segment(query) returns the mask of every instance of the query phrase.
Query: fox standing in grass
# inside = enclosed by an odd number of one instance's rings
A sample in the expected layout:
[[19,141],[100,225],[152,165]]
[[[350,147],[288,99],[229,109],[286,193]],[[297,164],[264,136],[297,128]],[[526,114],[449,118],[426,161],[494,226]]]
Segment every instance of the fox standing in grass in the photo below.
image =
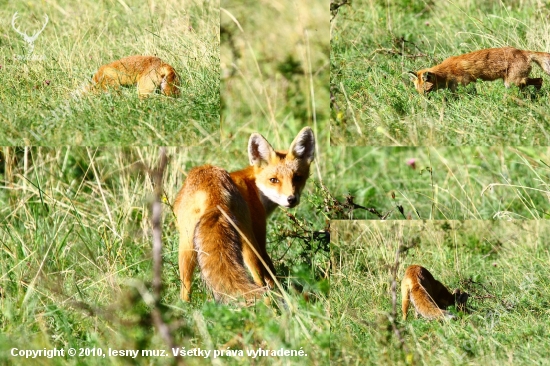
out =
[[513,84],[521,88],[532,85],[539,89],[542,85],[542,78],[528,78],[532,67],[531,63],[536,62],[546,74],[550,75],[550,53],[521,50],[509,47],[485,49],[448,58],[438,65],[415,72],[410,70],[411,78],[417,91],[421,94],[444,88],[450,88],[454,93],[459,83],[464,86],[479,79],[486,81],[492,81],[503,78],[506,88]]
[[117,89],[121,86],[130,86],[137,85],[139,98],[147,97],[159,89],[164,95],[177,97],[179,93],[180,80],[174,68],[157,57],[151,56],[134,55],[126,57],[108,64],[101,66],[92,79],[92,84],[87,90],[95,88],[99,88],[104,91],[110,88]]
[[[230,173],[221,168],[205,165],[191,170],[174,203],[174,210],[180,235],[179,254],[179,267],[182,284],[181,299],[189,302],[193,272],[197,262],[207,286],[213,290],[215,299],[221,302],[240,297],[250,300],[261,296],[265,290],[263,286],[273,287],[274,282],[269,270],[275,276],[275,269],[266,249],[266,218],[277,206],[294,207],[299,204],[301,192],[308,178],[310,165],[314,158],[315,140],[311,128],[305,126],[295,138],[287,152],[275,151],[265,138],[256,133],[251,135],[248,146],[250,166],[242,170]],[[248,275],[245,264],[251,272],[253,280]],[[251,245],[261,258],[257,256]]]
[[402,306],[403,320],[406,320],[409,304],[411,300],[416,311],[415,318],[419,314],[426,318],[431,319],[454,318],[452,314],[444,309],[451,305],[457,305],[459,310],[463,310],[469,295],[457,289],[452,293],[440,282],[435,279],[427,269],[418,265],[412,265],[407,268],[401,284],[402,298]]

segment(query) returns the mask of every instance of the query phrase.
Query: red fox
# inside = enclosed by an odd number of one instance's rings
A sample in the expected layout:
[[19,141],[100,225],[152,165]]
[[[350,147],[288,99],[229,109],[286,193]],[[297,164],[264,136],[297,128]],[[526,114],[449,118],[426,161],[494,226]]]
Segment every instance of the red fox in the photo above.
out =
[[[217,302],[226,302],[232,298],[243,297],[248,301],[260,297],[265,291],[264,284],[273,288],[274,282],[267,269],[249,245],[254,247],[274,275],[275,269],[266,249],[266,219],[277,206],[294,207],[300,203],[300,195],[308,178],[310,165],[314,158],[315,140],[311,128],[306,127],[298,133],[287,152],[274,150],[264,137],[257,133],[251,135],[248,145],[248,151],[250,166],[242,170],[230,173],[223,169],[209,165],[200,166],[191,170],[174,203],[174,210],[180,235],[179,254],[179,267],[182,284],[181,297],[184,301],[190,301],[191,284],[194,268],[198,264],[205,282],[212,291]],[[244,265],[245,263],[252,275],[252,281],[249,276]],[[228,220],[222,213],[222,210],[232,219]],[[247,238],[242,238],[239,231]],[[235,229],[231,222],[239,229]]]
[[162,61],[159,57],[149,56],[135,55],[126,57],[108,64],[101,66],[92,79],[92,85],[87,88],[87,90],[98,87],[102,90],[109,88],[117,89],[121,86],[128,86],[137,85],[139,98],[147,97],[158,89],[165,95],[177,97],[180,92],[179,88],[180,84],[179,78],[173,67]]
[[513,83],[521,88],[532,85],[539,89],[542,85],[542,78],[529,78],[531,67],[531,61],[537,63],[546,74],[550,75],[550,53],[536,52],[521,50],[509,47],[485,49],[448,58],[438,65],[417,72],[409,71],[412,80],[417,91],[421,94],[444,88],[450,88],[454,93],[459,83],[464,86],[479,79],[486,81],[493,81],[502,78],[507,89]]
[[415,317],[419,314],[426,318],[431,319],[454,318],[454,315],[444,309],[451,305],[456,305],[459,310],[464,311],[468,296],[470,295],[457,289],[452,293],[440,282],[434,279],[431,273],[425,268],[418,265],[412,265],[407,268],[401,284],[402,298],[402,306],[403,320],[406,320],[410,300],[416,310]]

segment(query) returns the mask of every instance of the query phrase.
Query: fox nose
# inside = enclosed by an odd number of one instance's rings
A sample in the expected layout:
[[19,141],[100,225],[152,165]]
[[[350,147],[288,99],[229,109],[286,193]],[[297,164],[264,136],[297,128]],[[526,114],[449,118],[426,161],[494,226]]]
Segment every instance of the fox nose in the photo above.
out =
[[288,197],[287,200],[289,204],[289,205],[293,205],[297,203],[297,199],[295,195],[292,195]]

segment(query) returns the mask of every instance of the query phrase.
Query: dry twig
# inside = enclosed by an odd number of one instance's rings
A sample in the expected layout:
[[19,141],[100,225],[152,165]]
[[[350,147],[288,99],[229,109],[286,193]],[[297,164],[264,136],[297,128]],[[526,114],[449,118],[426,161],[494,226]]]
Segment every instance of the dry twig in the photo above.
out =
[[[150,171],[151,176],[154,184],[154,199],[152,203],[153,248],[153,278],[152,282],[154,301],[154,305],[151,311],[151,315],[154,325],[169,348],[176,348],[175,343],[168,326],[162,318],[161,306],[160,302],[162,286],[162,208],[161,197],[163,192],[162,187],[163,176],[167,163],[166,147],[160,147],[160,154],[158,167]],[[178,365],[184,365],[184,361],[179,354],[175,354],[175,360]]]

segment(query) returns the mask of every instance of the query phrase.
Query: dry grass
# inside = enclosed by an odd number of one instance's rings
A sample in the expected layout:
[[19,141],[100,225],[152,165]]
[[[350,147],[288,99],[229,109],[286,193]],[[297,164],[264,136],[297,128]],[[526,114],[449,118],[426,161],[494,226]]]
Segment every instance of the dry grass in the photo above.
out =
[[275,144],[285,143],[306,125],[311,126],[321,139],[327,137],[328,101],[328,59],[329,55],[327,5],[324,1],[290,1],[249,2],[221,1],[221,19],[222,123],[223,138],[237,138],[259,131]]

